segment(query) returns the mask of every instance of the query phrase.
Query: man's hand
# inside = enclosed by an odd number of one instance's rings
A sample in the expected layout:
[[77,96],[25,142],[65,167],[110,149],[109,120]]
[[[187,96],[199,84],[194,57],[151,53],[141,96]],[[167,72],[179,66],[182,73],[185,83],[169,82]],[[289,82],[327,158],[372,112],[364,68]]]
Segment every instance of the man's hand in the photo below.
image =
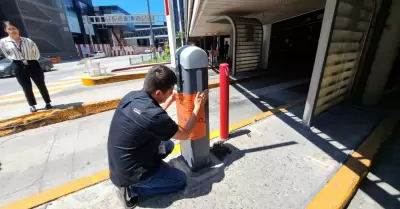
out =
[[200,92],[197,93],[195,98],[194,101],[194,109],[198,111],[200,109],[204,106],[208,99],[209,94],[209,90],[208,89],[204,90],[204,91],[200,93]]
[[197,93],[194,100],[194,108],[191,116],[184,127],[179,127],[178,131],[177,132],[172,138],[180,140],[187,140],[190,136],[190,135],[194,128],[195,127],[198,116],[200,109],[204,107],[208,99],[209,94],[209,90],[208,89],[204,91],[200,93],[200,92]]
[[170,105],[176,101],[177,93],[174,91],[170,97],[166,100],[162,106],[163,109],[166,110],[168,109]]
[[172,103],[176,101],[177,93],[176,91],[173,91],[172,95],[168,98],[168,100],[171,104]]

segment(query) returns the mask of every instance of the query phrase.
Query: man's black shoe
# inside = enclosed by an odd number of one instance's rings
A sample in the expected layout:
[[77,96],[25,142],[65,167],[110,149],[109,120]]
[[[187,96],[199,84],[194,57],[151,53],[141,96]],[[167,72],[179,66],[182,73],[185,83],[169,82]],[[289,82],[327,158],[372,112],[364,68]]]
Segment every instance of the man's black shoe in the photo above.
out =
[[127,209],[131,209],[135,208],[138,204],[139,200],[139,197],[137,196],[133,196],[132,197],[131,192],[129,187],[118,187],[117,190],[118,196],[120,200],[124,205],[124,208]]
[[47,103],[45,107],[45,109],[50,110],[48,109],[52,109],[52,105],[49,103]]

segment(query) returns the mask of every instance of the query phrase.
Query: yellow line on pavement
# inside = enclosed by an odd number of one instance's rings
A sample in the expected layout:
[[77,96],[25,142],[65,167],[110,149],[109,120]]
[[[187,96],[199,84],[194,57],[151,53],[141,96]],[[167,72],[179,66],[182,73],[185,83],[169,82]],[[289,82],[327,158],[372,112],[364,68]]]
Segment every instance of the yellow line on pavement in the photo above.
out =
[[79,79],[74,79],[76,80],[65,81],[61,80],[51,83],[46,84],[46,86],[58,86],[62,85],[75,84],[81,83],[81,80]]
[[396,116],[391,116],[391,117],[384,119],[378,126],[355,151],[351,154],[349,158],[333,176],[329,180],[326,184],[317,194],[306,207],[306,209],[337,209],[344,208],[351,199],[353,195],[357,190],[359,185],[363,178],[367,175],[373,159],[381,146],[387,139],[392,130],[393,130],[400,119]]
[[[23,93],[19,94],[4,96],[0,96],[0,100],[5,100],[19,98],[23,98],[25,97]],[[52,93],[64,90],[65,89],[67,88],[63,87],[61,88],[56,88],[48,89],[49,93]],[[36,96],[35,94],[36,97],[39,92],[38,90],[37,90],[33,90],[34,95],[36,92]]]
[[[20,200],[5,206],[0,209],[26,209],[36,207],[54,200],[64,196],[94,185],[109,179],[109,171],[108,169],[90,176],[84,177],[64,184]],[[232,132],[246,126],[268,117],[279,112],[302,103],[304,102],[304,100],[300,100],[295,102],[257,115],[249,119],[232,124],[229,128],[229,131]],[[218,130],[210,133],[210,140],[214,139],[220,136],[220,131]],[[181,148],[180,144],[176,144],[174,149],[171,154],[176,154],[180,152]]]
[[100,182],[107,180],[109,177],[109,172],[110,171],[106,170],[95,174],[91,176],[85,177],[69,182],[66,184],[47,190],[38,194],[33,195],[26,199],[19,200],[0,209],[25,209],[32,208],[45,203],[49,201],[54,197],[60,197],[77,191],[83,188],[87,187],[87,185],[93,185]]

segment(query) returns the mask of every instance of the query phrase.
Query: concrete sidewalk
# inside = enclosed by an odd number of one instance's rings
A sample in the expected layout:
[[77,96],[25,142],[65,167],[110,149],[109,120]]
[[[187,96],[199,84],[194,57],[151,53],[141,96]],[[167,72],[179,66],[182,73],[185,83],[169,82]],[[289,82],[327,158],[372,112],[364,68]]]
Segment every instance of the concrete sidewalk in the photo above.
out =
[[[66,183],[73,180],[94,174],[107,168],[106,147],[109,125],[114,111],[109,111],[103,113],[47,126],[42,128],[34,129],[0,138],[0,158],[3,165],[0,174],[0,205],[4,205],[29,196]],[[282,76],[277,76],[263,80],[259,80],[230,87],[230,124],[246,120],[269,109],[304,99],[307,92],[308,84],[308,79],[289,78]],[[214,131],[219,129],[219,88],[210,90],[210,130]],[[167,112],[176,120],[176,108],[173,104]],[[126,85],[131,89],[131,83]]]
[[[272,116],[237,131],[233,138],[226,143],[233,152],[204,176],[204,180],[199,182],[197,178],[189,178],[188,187],[183,191],[173,194],[145,199],[140,202],[140,208],[258,208],[301,208],[313,197],[346,157],[348,153],[358,145],[372,129],[380,119],[375,113],[365,112],[345,106],[339,106],[324,114],[315,122],[316,126],[310,130],[303,127],[299,122],[304,106],[298,106]],[[110,181],[106,181],[38,207],[42,209],[78,209],[123,208],[116,196],[114,188]],[[176,166],[176,156],[171,156],[169,161]],[[337,123],[332,123],[333,119]]]

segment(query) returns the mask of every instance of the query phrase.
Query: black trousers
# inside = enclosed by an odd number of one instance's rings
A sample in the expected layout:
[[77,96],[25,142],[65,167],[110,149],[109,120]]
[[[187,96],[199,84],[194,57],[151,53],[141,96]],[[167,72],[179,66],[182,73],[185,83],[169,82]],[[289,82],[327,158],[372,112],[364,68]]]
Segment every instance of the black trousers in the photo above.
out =
[[51,102],[49,94],[47,88],[45,84],[44,74],[42,69],[38,61],[34,60],[32,61],[28,61],[28,65],[24,65],[22,61],[13,61],[12,64],[15,70],[15,74],[18,81],[22,88],[28,103],[30,106],[37,105],[36,100],[33,92],[31,79],[33,80],[43,98],[46,103],[50,103]]

